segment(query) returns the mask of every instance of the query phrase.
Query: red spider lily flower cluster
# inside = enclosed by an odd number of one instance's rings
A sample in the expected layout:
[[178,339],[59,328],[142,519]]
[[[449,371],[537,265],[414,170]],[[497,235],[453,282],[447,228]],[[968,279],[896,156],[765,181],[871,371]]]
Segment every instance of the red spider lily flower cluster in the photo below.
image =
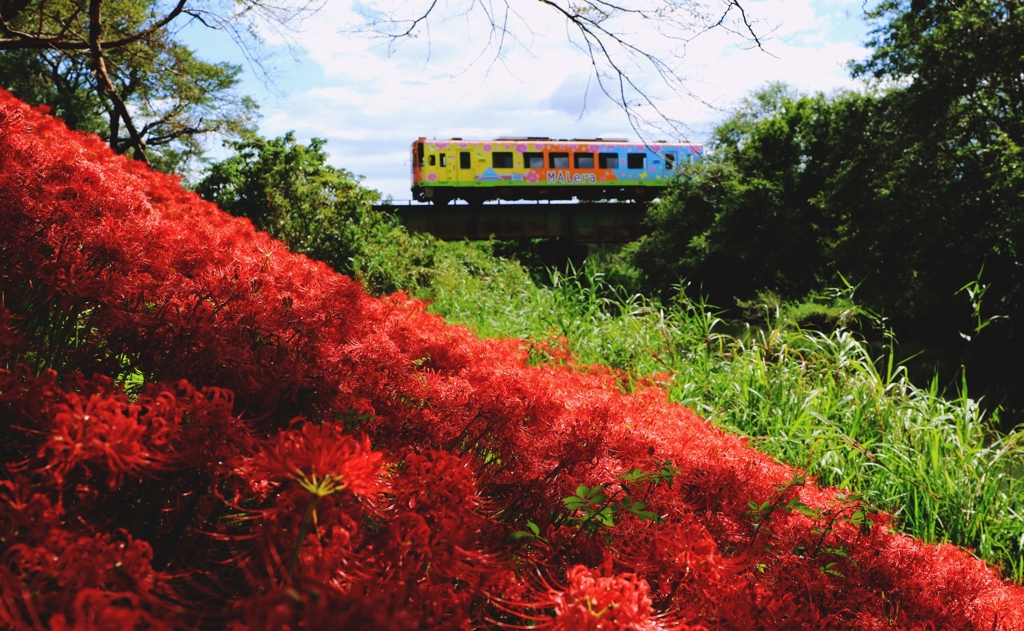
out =
[[554,594],[556,617],[554,627],[558,629],[595,631],[621,629],[652,630],[660,628],[657,622],[652,616],[652,601],[648,596],[649,586],[645,581],[632,574],[621,574],[610,577],[603,577],[583,565],[577,565],[566,571],[567,588]]
[[570,356],[544,350],[554,361],[531,367],[530,350],[518,341],[481,340],[442,321],[402,294],[379,300],[322,264],[288,252],[280,244],[181,188],[177,180],[115,155],[100,140],[69,131],[58,121],[0,91],[0,378],[0,627],[15,629],[469,629],[473,628],[626,629],[1024,629],[1024,591],[957,547],[925,545],[889,531],[889,518],[838,489],[822,488],[667,400],[656,386],[623,395],[613,373],[577,366]]
[[258,455],[253,470],[242,470],[242,474],[254,479],[264,480],[278,478],[291,479],[312,494],[321,497],[343,490],[347,490],[358,495],[368,495],[377,489],[376,476],[382,457],[381,452],[373,452],[366,436],[357,439],[349,434],[345,434],[343,426],[337,424],[321,425],[305,424],[301,429],[280,432],[274,441]]

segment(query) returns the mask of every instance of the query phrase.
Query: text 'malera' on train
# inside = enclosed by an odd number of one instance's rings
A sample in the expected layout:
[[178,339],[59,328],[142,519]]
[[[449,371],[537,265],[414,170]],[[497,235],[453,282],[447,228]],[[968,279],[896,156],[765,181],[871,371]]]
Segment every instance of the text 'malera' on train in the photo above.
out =
[[501,137],[493,140],[429,139],[420,137],[412,146],[413,199],[444,205],[457,198],[474,204],[490,200],[542,199],[547,200],[591,200],[608,199],[644,201],[652,199],[667,185],[681,165],[690,164],[700,159],[703,146],[689,143],[631,143],[622,139],[554,139],[539,137]]

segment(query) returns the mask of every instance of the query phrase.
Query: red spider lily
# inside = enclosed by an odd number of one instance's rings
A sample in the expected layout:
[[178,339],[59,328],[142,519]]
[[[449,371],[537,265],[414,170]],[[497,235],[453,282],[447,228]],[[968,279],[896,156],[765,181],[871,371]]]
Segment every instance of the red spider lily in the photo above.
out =
[[[311,526],[315,532],[314,546],[319,542],[321,520],[316,509],[320,499],[342,491],[348,491],[357,496],[369,495],[380,489],[377,478],[383,454],[371,450],[369,440],[365,435],[357,438],[345,433],[339,424],[317,425],[297,419],[292,424],[302,423],[300,428],[283,431],[253,459],[248,459],[236,471],[255,488],[261,487],[267,479],[288,480],[296,482],[310,496],[294,540],[292,556],[287,569],[288,576],[294,576]],[[351,533],[343,528],[338,535],[347,542]],[[268,524],[279,520],[280,514],[272,516]],[[271,549],[272,556],[277,551]]]
[[0,568],[0,626],[17,630],[44,628],[44,622],[51,628],[112,628],[115,620],[151,621],[155,628],[162,628],[154,614],[152,591],[158,578],[149,565],[153,554],[149,545],[122,532],[90,534],[77,533],[64,521],[65,511],[42,495],[31,490],[31,485],[21,482],[0,484],[0,530],[4,547],[3,564]]
[[8,404],[11,424],[25,432],[36,445],[33,454],[24,460],[10,465],[12,470],[45,473],[56,487],[63,487],[76,469],[87,479],[94,475],[105,479],[109,489],[116,490],[124,484],[126,478],[158,477],[172,470],[227,457],[238,449],[238,421],[231,416],[231,397],[218,389],[206,389],[200,393],[183,381],[174,389],[158,384],[149,385],[144,393],[133,399],[114,386],[112,380],[99,374],[87,379],[76,373],[67,376],[62,387],[57,385],[57,375],[52,369],[35,378],[23,364],[11,372],[0,370],[0,404]]
[[[0,452],[11,481],[0,484],[1,624],[15,628],[170,625],[245,628],[475,628],[498,626],[767,629],[865,628],[1024,629],[1024,589],[1001,582],[994,570],[949,546],[927,546],[889,532],[885,515],[872,516],[873,526],[820,516],[855,508],[838,490],[818,488],[777,463],[648,388],[624,396],[610,371],[579,366],[558,342],[534,348],[554,360],[533,368],[522,342],[482,340],[425,312],[424,305],[399,293],[382,301],[366,296],[355,282],[285,248],[181,188],[176,179],[149,171],[0,92],[0,355],[11,369],[0,374]],[[607,520],[585,526],[583,509],[562,502],[582,487],[597,489]],[[128,396],[99,374],[120,374],[126,361],[148,382],[139,394]],[[666,463],[674,468],[671,485],[643,477]],[[15,364],[21,357],[56,371],[38,374]],[[53,549],[75,563],[43,565]],[[754,523],[749,503],[770,508]],[[132,570],[126,575],[107,567],[114,558]],[[288,425],[298,415],[327,422]],[[644,519],[622,507],[644,504]]]
[[256,458],[252,470],[245,472],[256,479],[261,476],[281,480],[293,480],[312,495],[322,497],[346,490],[358,495],[369,495],[378,489],[377,478],[383,454],[371,450],[369,439],[364,435],[358,438],[343,432],[343,428],[336,424],[317,425],[303,422],[300,428],[281,432]]
[[179,629],[180,626],[144,608],[144,603],[132,593],[111,593],[100,590],[82,589],[74,598],[68,614],[56,614],[49,619],[48,624],[52,631],[108,631],[127,630],[168,631]]
[[624,574],[608,577],[597,575],[591,569],[578,565],[570,568],[566,574],[567,585],[564,590],[552,594],[556,615],[553,628],[567,631],[581,629],[596,631],[624,629],[651,630],[662,628],[653,617],[652,602],[648,595],[649,587],[645,581],[632,574]]
[[86,393],[66,392],[56,386],[57,374],[50,370],[35,380],[23,367],[14,373],[0,372],[0,386],[8,403],[17,403],[22,416],[14,422],[44,436],[34,457],[16,465],[15,470],[24,470],[30,466],[51,476],[56,486],[62,486],[71,470],[82,467],[88,477],[90,467],[97,466],[106,477],[110,489],[120,488],[126,476],[152,475],[169,467],[169,459],[173,458],[165,449],[174,429],[159,415],[145,415],[140,405],[133,404],[122,394],[114,393],[111,380],[102,378],[86,384]]
[[427,577],[438,584],[457,580],[465,588],[478,589],[481,585],[491,583],[486,575],[497,569],[496,554],[486,552],[487,547],[498,547],[506,533],[480,514],[482,507],[475,484],[475,466],[466,459],[435,451],[428,451],[423,454],[410,453],[405,456],[403,469],[393,484],[394,503],[390,545],[402,565],[395,570],[402,580],[417,581]]
[[156,446],[166,443],[173,428],[158,427],[140,420],[140,406],[97,396],[84,397],[75,393],[67,393],[64,402],[56,406],[51,419],[52,427],[38,454],[39,459],[51,463],[40,469],[53,476],[57,484],[61,484],[70,470],[84,463],[101,462],[109,473],[108,486],[113,489],[121,487],[125,476],[150,475],[170,467],[166,455],[150,450],[143,441],[143,437]]

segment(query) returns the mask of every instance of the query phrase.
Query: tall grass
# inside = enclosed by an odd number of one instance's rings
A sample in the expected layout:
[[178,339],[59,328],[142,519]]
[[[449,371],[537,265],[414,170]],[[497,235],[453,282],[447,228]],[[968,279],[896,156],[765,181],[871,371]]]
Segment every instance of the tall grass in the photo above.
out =
[[421,290],[432,310],[483,335],[541,339],[564,335],[572,352],[583,362],[609,365],[637,378],[654,374],[673,400],[691,407],[717,425],[748,437],[754,446],[817,477],[822,484],[842,486],[895,515],[900,530],[929,542],[949,542],[973,549],[977,555],[1003,568],[1009,579],[1024,580],[1024,499],[1021,476],[1024,471],[1024,450],[1020,433],[1001,434],[965,392],[956,398],[942,398],[935,380],[926,389],[910,383],[902,367],[873,359],[859,336],[841,327],[829,333],[804,330],[771,316],[766,327],[728,334],[710,307],[681,295],[672,305],[661,305],[607,284],[597,272],[552,273],[549,287],[537,286],[520,265],[493,257],[476,245],[456,244],[438,251],[429,285]]

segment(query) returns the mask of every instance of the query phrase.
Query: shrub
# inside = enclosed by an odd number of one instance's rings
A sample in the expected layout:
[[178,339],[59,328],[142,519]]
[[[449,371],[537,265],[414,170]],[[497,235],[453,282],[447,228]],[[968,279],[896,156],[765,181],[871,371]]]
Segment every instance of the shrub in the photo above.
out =
[[314,138],[307,147],[298,143],[291,132],[282,137],[270,140],[255,135],[225,144],[236,152],[224,160],[213,164],[195,189],[199,194],[235,216],[248,217],[256,227],[285,243],[290,250],[325,262],[339,272],[360,279],[370,292],[388,293],[417,284],[422,268],[431,261],[434,240],[427,235],[412,235],[402,229],[396,216],[374,210],[372,205],[379,200],[379,194],[362,186],[351,172],[328,165],[323,140]]

